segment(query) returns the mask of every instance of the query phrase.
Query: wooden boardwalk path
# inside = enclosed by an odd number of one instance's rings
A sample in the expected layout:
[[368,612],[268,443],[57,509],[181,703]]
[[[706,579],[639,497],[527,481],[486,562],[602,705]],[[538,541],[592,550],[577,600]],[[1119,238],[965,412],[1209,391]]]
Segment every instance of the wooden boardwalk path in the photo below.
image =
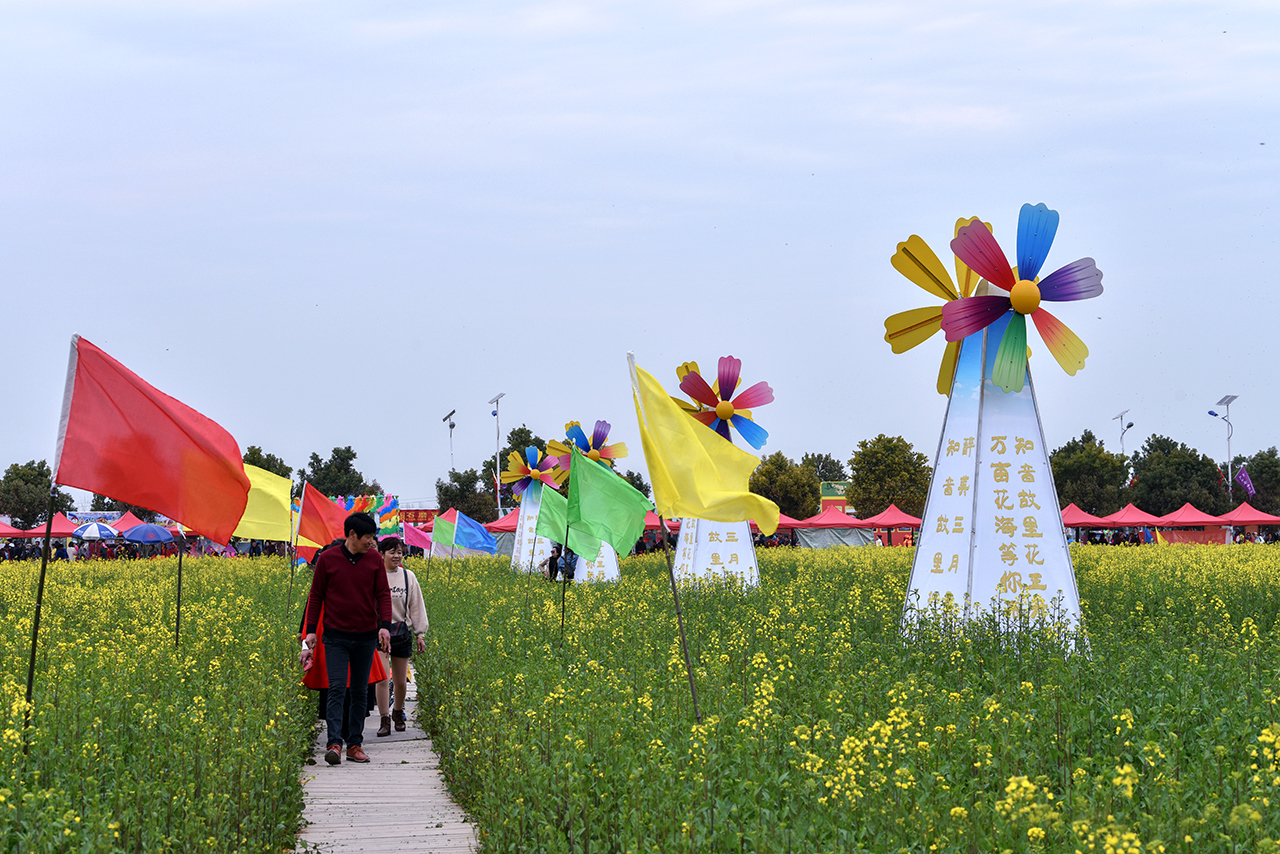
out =
[[366,721],[364,746],[371,760],[369,764],[349,763],[344,752],[342,765],[330,766],[324,762],[326,731],[322,721],[318,724],[313,756],[317,764],[303,767],[305,802],[303,817],[306,823],[298,839],[298,851],[333,853],[388,850],[401,854],[421,852],[474,852],[477,847],[475,833],[464,812],[451,800],[438,769],[439,759],[425,733],[414,724],[414,702],[406,705],[407,731],[382,738],[375,737],[379,722],[376,709]]

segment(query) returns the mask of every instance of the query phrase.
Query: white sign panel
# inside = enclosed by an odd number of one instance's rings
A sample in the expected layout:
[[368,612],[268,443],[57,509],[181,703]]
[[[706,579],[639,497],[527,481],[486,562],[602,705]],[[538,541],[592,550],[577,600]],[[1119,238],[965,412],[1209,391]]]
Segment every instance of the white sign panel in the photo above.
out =
[[998,347],[1008,322],[1007,316],[963,341],[938,452],[908,592],[908,604],[925,607],[932,594],[952,593],[961,605],[966,597],[980,609],[1024,599],[1033,610],[1049,607],[1056,598],[1069,623],[1079,619],[1078,594],[1030,375],[1021,392],[1006,393],[990,380]]
[[755,586],[759,581],[755,551],[749,523],[745,521],[728,523],[691,518],[682,519],[673,567],[674,574],[677,580],[712,578],[723,578],[733,575],[739,577],[744,585]]
[[606,542],[602,541],[599,554],[594,560],[588,561],[584,556],[579,555],[575,569],[574,582],[617,581],[620,577],[620,573],[617,555],[613,548]]
[[540,509],[542,484],[535,480],[527,488],[522,498],[512,557],[512,568],[528,572],[535,570],[539,563],[550,555],[551,544],[546,538],[537,535],[536,530]]

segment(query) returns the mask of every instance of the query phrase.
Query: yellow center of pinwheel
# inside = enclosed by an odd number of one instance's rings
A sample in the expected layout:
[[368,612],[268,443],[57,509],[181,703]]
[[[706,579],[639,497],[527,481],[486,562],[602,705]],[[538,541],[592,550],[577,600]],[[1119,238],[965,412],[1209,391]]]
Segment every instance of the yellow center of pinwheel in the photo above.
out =
[[1038,307],[1041,299],[1040,290],[1033,281],[1022,279],[1015,284],[1010,293],[1010,299],[1013,309],[1019,313],[1025,315],[1032,314]]
[[599,461],[601,458],[600,450],[592,449],[586,455],[590,460],[595,461]]
[[732,404],[728,401],[720,401],[715,408],[715,413],[718,418],[722,420],[729,420],[733,415],[735,410]]

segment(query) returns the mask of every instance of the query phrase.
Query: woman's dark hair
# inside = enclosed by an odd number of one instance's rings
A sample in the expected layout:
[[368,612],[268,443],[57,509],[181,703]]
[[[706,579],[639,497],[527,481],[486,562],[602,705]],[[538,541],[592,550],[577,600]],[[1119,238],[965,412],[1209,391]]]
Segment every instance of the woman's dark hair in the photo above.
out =
[[354,532],[359,538],[370,534],[376,534],[377,530],[377,525],[373,518],[368,513],[362,512],[356,512],[348,516],[344,523],[344,535],[349,535]]
[[404,550],[404,546],[400,538],[394,536],[390,536],[381,540],[378,545],[379,553],[385,553],[397,549]]

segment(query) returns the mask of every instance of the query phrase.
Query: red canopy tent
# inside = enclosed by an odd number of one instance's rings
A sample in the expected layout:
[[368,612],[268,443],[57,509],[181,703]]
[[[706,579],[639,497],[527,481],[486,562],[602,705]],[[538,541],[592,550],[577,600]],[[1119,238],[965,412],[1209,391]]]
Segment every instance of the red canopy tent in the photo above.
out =
[[[73,536],[75,530],[78,526],[69,520],[61,511],[54,515],[51,533],[52,538],[65,538]],[[39,525],[34,528],[11,536],[30,538],[44,537],[45,533],[45,525]]]
[[1168,527],[1208,526],[1219,527],[1223,525],[1221,518],[1204,513],[1187,502],[1178,510],[1159,518],[1159,524]]
[[836,505],[829,505],[817,515],[796,523],[794,528],[805,529],[852,528],[866,527],[862,521],[845,513]]
[[1220,523],[1239,526],[1260,525],[1280,525],[1280,516],[1276,516],[1256,510],[1249,503],[1245,502],[1232,511],[1219,517]]
[[125,511],[127,512],[114,522],[110,523],[113,528],[123,533],[143,523],[143,521],[130,511]]
[[517,530],[519,517],[519,510],[518,508],[511,511],[501,518],[484,526],[490,533],[512,533]]
[[1161,524],[1160,519],[1135,507],[1131,502],[1121,510],[1102,518],[1103,526],[1112,528],[1125,527],[1157,526]]
[[858,522],[856,526],[866,528],[902,528],[906,527],[917,528],[921,525],[921,519],[908,514],[891,504],[886,510]]
[[[804,525],[801,521],[780,513],[779,518],[778,531],[788,530],[787,531],[793,530]],[[759,533],[760,529],[754,520],[750,520],[750,527],[753,533]]]
[[7,537],[25,537],[25,532],[20,529],[15,528],[4,523],[0,523],[0,538]]
[[1101,518],[1081,510],[1075,503],[1071,503],[1062,510],[1062,518],[1064,527],[1072,528],[1089,527],[1107,527],[1107,523]]
[[[654,511],[647,511],[645,519],[645,531],[650,532],[661,530],[660,518]],[[667,529],[672,532],[677,532],[680,527],[680,523],[678,519],[666,519]]]

